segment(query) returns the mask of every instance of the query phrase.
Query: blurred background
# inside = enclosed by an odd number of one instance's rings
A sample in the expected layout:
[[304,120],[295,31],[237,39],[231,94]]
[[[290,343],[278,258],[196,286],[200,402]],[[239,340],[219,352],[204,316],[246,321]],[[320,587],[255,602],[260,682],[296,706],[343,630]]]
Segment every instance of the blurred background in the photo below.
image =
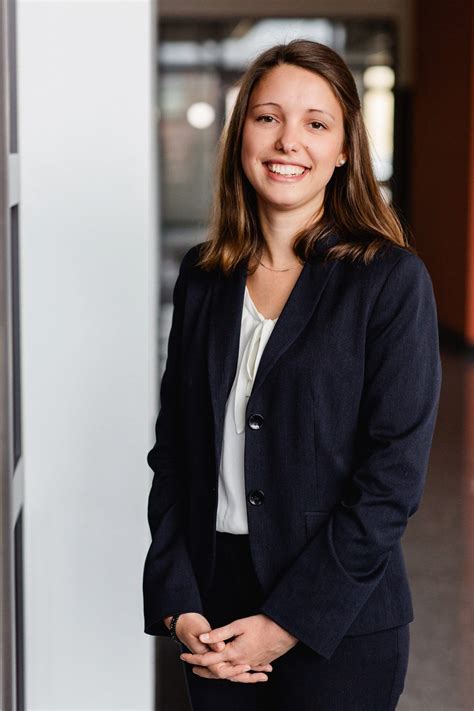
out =
[[190,246],[206,238],[217,139],[236,97],[236,83],[250,61],[266,47],[298,37],[324,42],[342,55],[354,74],[363,106],[377,181],[415,235],[415,244],[432,277],[438,309],[443,369],[442,395],[423,502],[403,537],[416,617],[411,626],[411,656],[400,711],[473,711],[474,601],[474,10],[471,0],[357,0],[240,0],[238,7],[227,0],[56,0],[2,0],[0,7],[0,311],[1,709],[6,711],[76,709],[190,711],[177,644],[143,634],[141,576],[149,539],[145,508],[152,477],[145,458],[151,446],[172,311],[171,295],[181,257]]

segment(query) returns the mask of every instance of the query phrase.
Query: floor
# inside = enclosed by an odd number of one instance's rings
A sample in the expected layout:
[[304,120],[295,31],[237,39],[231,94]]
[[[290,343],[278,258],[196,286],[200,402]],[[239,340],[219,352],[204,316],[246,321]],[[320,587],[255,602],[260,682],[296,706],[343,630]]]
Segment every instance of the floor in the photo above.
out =
[[410,520],[403,540],[415,611],[415,620],[411,625],[411,652],[405,687],[397,709],[405,711],[474,711],[474,363],[455,354],[442,351],[443,381],[440,405],[424,496],[419,510]]
[[[405,687],[396,711],[474,711],[474,360],[442,349],[443,377],[442,393],[424,495],[419,509],[409,522],[403,541],[405,555],[413,596],[415,620],[411,625],[411,651]],[[162,639],[159,644],[157,690],[158,710],[189,711],[180,663],[174,643]]]

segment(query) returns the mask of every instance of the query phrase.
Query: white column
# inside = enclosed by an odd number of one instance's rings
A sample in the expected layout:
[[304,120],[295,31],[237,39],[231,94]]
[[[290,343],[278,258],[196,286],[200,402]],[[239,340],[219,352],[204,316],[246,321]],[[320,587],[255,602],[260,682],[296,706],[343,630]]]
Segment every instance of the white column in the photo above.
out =
[[156,205],[154,85],[155,3],[151,0],[84,1],[20,0],[18,18],[20,180],[21,200],[20,228],[25,548],[26,701],[28,710],[87,709],[152,709],[153,667],[153,639],[143,634],[141,577],[149,539],[145,508],[152,475],[146,463],[156,408]]

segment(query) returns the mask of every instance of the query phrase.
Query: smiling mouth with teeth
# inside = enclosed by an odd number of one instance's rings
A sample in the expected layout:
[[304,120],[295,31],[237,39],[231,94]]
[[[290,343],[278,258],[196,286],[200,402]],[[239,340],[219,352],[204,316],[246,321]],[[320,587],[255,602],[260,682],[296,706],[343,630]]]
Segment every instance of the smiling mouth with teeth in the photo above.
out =
[[270,172],[285,176],[297,176],[302,175],[310,169],[300,166],[283,164],[266,162],[265,164],[267,168]]

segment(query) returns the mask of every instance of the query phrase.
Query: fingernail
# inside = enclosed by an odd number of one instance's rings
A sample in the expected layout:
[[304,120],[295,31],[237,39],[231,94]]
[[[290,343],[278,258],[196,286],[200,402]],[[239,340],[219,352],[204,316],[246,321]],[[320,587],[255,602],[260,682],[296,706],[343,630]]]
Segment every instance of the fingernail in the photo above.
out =
[[209,639],[209,634],[207,633],[205,633],[200,635],[200,639],[203,641],[208,641]]

